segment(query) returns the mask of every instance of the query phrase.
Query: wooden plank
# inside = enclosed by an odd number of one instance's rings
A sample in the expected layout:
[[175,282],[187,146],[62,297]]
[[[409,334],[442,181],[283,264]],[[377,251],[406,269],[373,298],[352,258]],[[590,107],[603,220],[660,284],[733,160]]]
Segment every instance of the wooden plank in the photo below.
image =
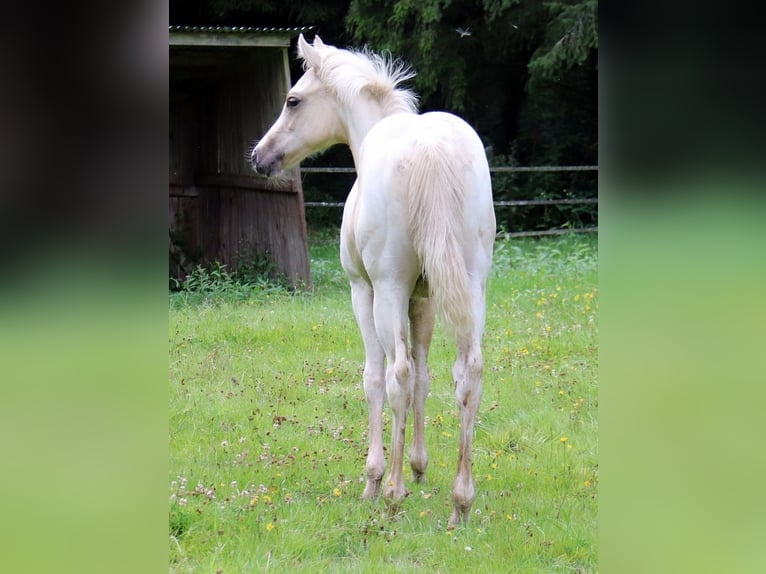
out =
[[290,70],[290,65],[288,53],[285,49],[282,53],[282,80],[285,92],[285,96],[289,92],[292,87],[291,77]]
[[296,272],[297,276],[303,283],[305,288],[309,290],[313,290],[313,281],[311,273],[310,259],[308,253],[307,225],[305,215],[304,197],[299,168],[295,168],[295,177],[291,179],[296,199],[292,204],[292,212],[291,217],[293,222],[298,222],[299,228],[293,232],[296,237],[295,252],[292,256],[296,262]]
[[169,32],[169,45],[174,46],[193,46],[268,47],[286,48],[290,46],[291,34],[287,33],[273,33],[269,34],[249,33],[235,33],[191,32]]
[[169,197],[198,197],[200,193],[197,187],[193,184],[182,183],[178,183],[171,181],[169,188]]
[[292,180],[274,180],[261,176],[254,175],[250,176],[238,174],[222,173],[220,174],[198,174],[195,178],[195,182],[199,185],[214,187],[226,187],[247,190],[286,193],[295,193],[295,188]]

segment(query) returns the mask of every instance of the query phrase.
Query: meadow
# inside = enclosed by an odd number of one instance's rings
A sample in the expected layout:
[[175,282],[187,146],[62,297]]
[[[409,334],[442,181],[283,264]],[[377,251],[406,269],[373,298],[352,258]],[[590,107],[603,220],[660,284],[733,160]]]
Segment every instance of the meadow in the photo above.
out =
[[[498,239],[488,290],[488,309],[484,345],[484,393],[476,424],[473,466],[477,493],[469,524],[450,529],[451,485],[457,462],[459,421],[451,377],[455,348],[437,323],[430,356],[431,392],[426,405],[426,439],[430,463],[424,483],[406,482],[411,494],[394,510],[381,501],[362,501],[367,440],[367,408],[362,387],[363,348],[351,308],[349,293],[334,242],[311,241],[314,292],[293,292],[264,280],[243,284],[220,269],[197,278],[197,288],[170,294],[169,347],[169,572],[178,573],[304,572],[308,573],[597,572],[598,444],[598,347],[597,235],[571,235],[540,239]],[[386,443],[389,439],[390,411],[384,412]]]

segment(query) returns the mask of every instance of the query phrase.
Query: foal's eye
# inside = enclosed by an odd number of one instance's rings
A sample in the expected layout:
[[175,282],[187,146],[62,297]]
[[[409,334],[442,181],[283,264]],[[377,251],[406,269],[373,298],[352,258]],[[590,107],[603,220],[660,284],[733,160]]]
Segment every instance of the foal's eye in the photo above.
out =
[[286,101],[286,106],[289,108],[294,108],[298,106],[300,102],[300,101],[297,97],[293,96],[289,96]]

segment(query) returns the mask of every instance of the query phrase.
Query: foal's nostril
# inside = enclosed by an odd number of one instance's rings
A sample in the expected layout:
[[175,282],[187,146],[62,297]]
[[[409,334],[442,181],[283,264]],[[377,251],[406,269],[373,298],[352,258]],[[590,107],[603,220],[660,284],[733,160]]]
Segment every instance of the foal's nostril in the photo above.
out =
[[251,163],[253,168],[256,173],[261,174],[265,174],[265,169],[259,165],[258,160],[258,154],[254,148],[251,155]]

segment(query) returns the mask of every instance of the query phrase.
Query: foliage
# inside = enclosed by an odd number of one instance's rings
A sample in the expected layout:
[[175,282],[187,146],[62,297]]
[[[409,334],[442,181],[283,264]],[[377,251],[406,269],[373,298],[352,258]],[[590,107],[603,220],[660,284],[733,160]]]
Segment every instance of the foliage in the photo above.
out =
[[583,64],[590,55],[592,50],[596,50],[598,46],[597,19],[597,0],[586,0],[576,3],[555,1],[544,3],[552,17],[546,30],[544,42],[536,51],[529,64],[532,83],[538,78],[549,78],[564,69]]
[[[493,165],[592,165],[597,163],[597,117],[596,74],[597,26],[595,0],[538,3],[530,0],[485,0],[481,2],[434,0],[415,2],[408,0],[351,0],[346,20],[355,40],[379,49],[387,49],[412,63],[419,75],[413,81],[422,98],[422,109],[447,109],[461,113],[477,130],[487,146],[488,155]],[[597,184],[595,172],[562,172],[511,176],[496,175],[493,179],[495,199],[572,198],[593,197]],[[500,208],[497,219],[506,228],[523,230],[596,225],[597,209],[594,205],[573,207]]]
[[326,292],[330,290],[340,289],[345,293],[348,288],[348,280],[341,266],[338,254],[340,237],[338,227],[324,227],[310,232],[310,239],[311,247],[310,254],[312,278],[316,291]]
[[[475,431],[474,469],[478,495],[469,526],[446,529],[460,420],[450,378],[455,348],[437,325],[431,352],[432,387],[426,407],[426,438],[430,459],[426,484],[406,483],[413,492],[394,513],[381,502],[360,501],[366,446],[367,411],[362,387],[363,349],[350,305],[347,283],[336,282],[339,265],[336,245],[315,242],[311,247],[312,267],[322,261],[314,295],[279,292],[268,298],[221,300],[215,305],[189,303],[170,311],[169,452],[169,536],[170,572],[250,572],[266,570],[304,572],[480,572],[497,570],[522,572],[595,571],[597,563],[598,452],[597,441],[597,248],[594,238],[581,236],[538,240],[498,240],[488,291],[484,391]],[[388,438],[390,415],[383,417]]]
[[594,244],[597,239],[593,236],[578,236],[574,235],[545,240],[513,240],[501,234],[496,242],[493,257],[493,273],[496,278],[509,274],[527,273],[533,278],[538,277],[541,281],[567,273],[579,276],[586,275],[598,268],[598,255]]
[[[573,92],[562,85],[556,91],[556,104],[569,113],[577,113],[580,97],[587,97],[595,88],[592,59],[597,47],[596,0],[542,2],[530,0],[484,0],[480,2],[461,0],[427,0],[416,2],[409,0],[351,0],[346,19],[349,29],[357,42],[364,42],[379,50],[389,50],[412,64],[418,73],[415,84],[427,108],[444,108],[463,113],[490,145],[500,153],[505,153],[525,115],[536,112],[529,105],[529,100],[540,96],[542,91],[551,89],[551,85],[539,85],[541,81],[554,79],[562,70],[568,70],[578,77],[588,78],[588,84]],[[595,115],[589,118],[595,124]]]
[[171,305],[177,307],[194,303],[216,304],[225,301],[240,301],[255,298],[267,297],[272,293],[286,291],[285,281],[274,280],[271,276],[273,265],[266,260],[260,260],[256,266],[241,264],[235,271],[230,272],[225,264],[215,261],[209,264],[197,265],[187,276],[183,282],[171,277],[171,286],[175,292],[171,294]]
[[[446,107],[461,112],[467,88],[467,78],[465,62],[459,57],[433,58],[435,54],[453,56],[457,53],[459,38],[444,12],[451,3],[447,0],[425,0],[421,1],[407,0],[352,0],[346,18],[347,23],[356,40],[368,43],[377,50],[387,50],[411,63],[418,73],[415,83],[420,96],[426,99],[441,89]],[[450,78],[448,83],[443,78]]]

